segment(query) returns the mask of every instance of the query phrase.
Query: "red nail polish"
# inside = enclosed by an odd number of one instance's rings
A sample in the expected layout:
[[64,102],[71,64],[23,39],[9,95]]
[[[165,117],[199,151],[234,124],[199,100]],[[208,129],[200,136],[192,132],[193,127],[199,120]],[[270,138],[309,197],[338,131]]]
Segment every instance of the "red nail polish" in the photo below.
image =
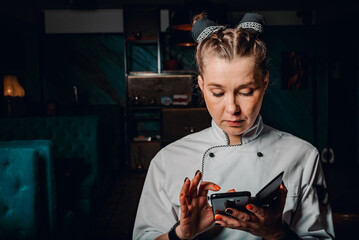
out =
[[221,189],[218,185],[214,184],[215,191],[216,189],[217,191]]
[[249,210],[253,210],[253,206],[249,204],[245,206],[247,207],[246,208]]
[[215,218],[215,220],[222,220],[222,217],[220,215],[216,215]]

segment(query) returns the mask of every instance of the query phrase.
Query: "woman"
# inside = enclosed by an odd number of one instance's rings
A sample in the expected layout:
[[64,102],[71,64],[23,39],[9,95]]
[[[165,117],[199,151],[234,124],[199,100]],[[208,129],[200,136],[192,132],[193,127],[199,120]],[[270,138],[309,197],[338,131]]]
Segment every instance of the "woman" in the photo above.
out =
[[[330,207],[322,190],[326,189],[324,176],[320,164],[317,150],[310,144],[290,134],[276,130],[264,124],[259,113],[264,95],[269,81],[268,63],[265,43],[261,41],[259,33],[263,30],[264,20],[262,16],[255,14],[246,14],[239,25],[235,29],[218,26],[203,16],[196,17],[193,27],[193,35],[198,44],[196,54],[197,65],[199,70],[198,83],[204,97],[207,108],[212,118],[212,126],[200,132],[189,135],[165,147],[155,156],[149,168],[138,208],[133,235],[134,239],[284,239],[297,239],[301,238],[320,239],[332,239],[334,235]],[[279,197],[268,207],[257,206],[252,203],[246,204],[247,211],[228,207],[225,214],[214,215],[207,196],[215,192],[238,191],[249,191],[254,195],[267,183],[284,170],[283,184],[280,189]]]

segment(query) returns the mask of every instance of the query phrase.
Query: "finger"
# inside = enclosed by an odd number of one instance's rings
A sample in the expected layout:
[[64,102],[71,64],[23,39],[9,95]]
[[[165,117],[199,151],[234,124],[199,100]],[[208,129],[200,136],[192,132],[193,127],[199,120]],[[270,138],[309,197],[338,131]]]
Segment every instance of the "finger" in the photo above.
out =
[[222,216],[224,216],[220,214],[216,214],[214,217],[214,221],[215,225],[221,225],[225,223],[222,223]]
[[284,208],[285,203],[286,199],[287,193],[288,192],[286,187],[285,186],[283,181],[281,185],[280,184],[279,198],[279,202],[281,210],[285,209]]
[[252,223],[250,222],[246,222],[239,219],[234,218],[230,216],[223,215],[217,214],[215,218],[215,224],[217,225],[221,225],[222,227],[233,228],[233,229],[246,230],[250,228]]
[[180,193],[179,198],[181,213],[181,218],[184,217],[186,217],[188,214],[188,203],[187,199],[189,186],[190,186],[190,182],[188,178],[186,177]]
[[190,186],[190,182],[188,178],[186,177],[184,180],[184,182],[182,186],[180,194],[186,195],[186,194],[188,191]]
[[216,184],[212,182],[209,182],[203,181],[200,185],[198,193],[199,196],[207,196],[209,190],[214,191],[219,191],[221,188]]
[[189,192],[190,184],[190,180],[186,177],[184,181],[184,183],[181,190],[180,195],[180,200],[182,195],[186,201],[189,202],[190,202],[190,198],[191,200]]
[[233,192],[237,192],[236,191],[235,189],[231,189],[226,192],[228,193]]
[[195,191],[197,188],[200,182],[202,175],[200,171],[198,170],[197,170],[194,177],[193,178],[191,182],[190,189],[189,188],[189,193],[192,195],[197,193],[197,191]]
[[[247,204],[246,207],[247,211],[253,213],[256,217],[261,218],[263,218],[265,214],[265,212],[264,208],[257,206],[253,204]],[[252,221],[254,221],[253,219]]]
[[280,190],[284,190],[283,191],[287,192],[287,189],[283,181],[282,182],[280,186]]
[[188,216],[188,207],[187,202],[185,196],[181,193],[179,198],[180,202],[181,215],[181,219],[183,216],[183,218],[187,216]]
[[254,218],[252,216],[254,215],[247,212],[232,208],[227,208],[225,211],[225,213],[233,218],[235,218],[242,221],[247,222],[253,221]]

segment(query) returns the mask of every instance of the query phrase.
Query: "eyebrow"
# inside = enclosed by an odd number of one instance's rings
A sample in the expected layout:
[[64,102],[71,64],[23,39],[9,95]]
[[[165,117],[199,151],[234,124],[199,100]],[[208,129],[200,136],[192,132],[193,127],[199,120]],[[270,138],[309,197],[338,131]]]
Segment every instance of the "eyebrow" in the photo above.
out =
[[220,84],[214,83],[209,83],[208,86],[211,86],[220,88],[224,87]]
[[[237,87],[237,89],[241,89],[249,87],[254,85],[258,85],[257,84],[254,80],[253,82],[249,82],[244,84],[241,84],[241,85]],[[223,85],[216,83],[209,83],[208,86],[214,87],[223,88]]]

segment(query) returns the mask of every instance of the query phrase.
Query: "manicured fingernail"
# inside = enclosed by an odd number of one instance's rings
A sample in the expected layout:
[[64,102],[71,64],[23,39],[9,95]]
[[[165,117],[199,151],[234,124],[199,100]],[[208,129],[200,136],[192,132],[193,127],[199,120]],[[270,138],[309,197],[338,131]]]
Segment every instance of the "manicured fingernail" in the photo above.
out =
[[184,180],[184,182],[186,182],[188,178],[187,176]]
[[222,217],[220,215],[216,215],[215,218],[215,220],[222,220]]
[[214,184],[214,186],[212,186],[216,189],[214,190],[218,190],[217,191],[221,189],[218,185]]
[[199,170],[197,170],[195,174],[195,176],[201,171]]
[[246,207],[248,210],[253,210],[253,206],[249,204],[247,204]]
[[181,193],[179,197],[182,198],[183,197],[183,193]]
[[232,189],[227,192],[235,192],[235,189]]
[[230,209],[226,209],[225,212],[228,214],[232,214],[234,212]]

